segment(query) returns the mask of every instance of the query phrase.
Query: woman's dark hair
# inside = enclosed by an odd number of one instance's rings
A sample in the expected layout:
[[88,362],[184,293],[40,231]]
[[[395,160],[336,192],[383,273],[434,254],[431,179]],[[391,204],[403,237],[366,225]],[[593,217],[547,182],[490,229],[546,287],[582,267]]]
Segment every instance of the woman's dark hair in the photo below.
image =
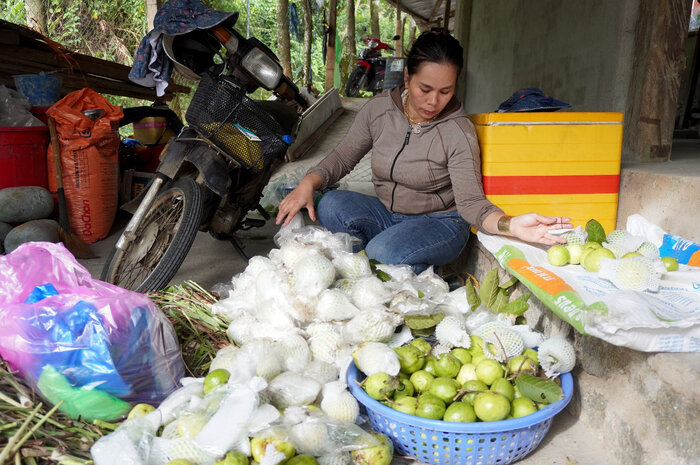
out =
[[424,32],[416,39],[407,56],[407,60],[406,65],[409,75],[415,74],[423,63],[446,63],[457,67],[459,75],[463,66],[463,49],[458,40],[453,37],[444,28],[434,28],[429,31]]

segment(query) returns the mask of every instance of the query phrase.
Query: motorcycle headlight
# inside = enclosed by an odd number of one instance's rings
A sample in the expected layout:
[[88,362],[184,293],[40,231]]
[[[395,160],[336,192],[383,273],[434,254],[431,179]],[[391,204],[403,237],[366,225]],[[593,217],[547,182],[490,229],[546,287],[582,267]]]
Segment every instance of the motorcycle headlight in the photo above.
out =
[[278,85],[282,76],[282,66],[258,48],[254,48],[245,55],[241,62],[244,69],[252,76],[258,80],[265,89],[270,90],[275,89]]
[[378,41],[373,39],[369,41],[368,40],[367,46],[371,48],[376,48],[378,45]]

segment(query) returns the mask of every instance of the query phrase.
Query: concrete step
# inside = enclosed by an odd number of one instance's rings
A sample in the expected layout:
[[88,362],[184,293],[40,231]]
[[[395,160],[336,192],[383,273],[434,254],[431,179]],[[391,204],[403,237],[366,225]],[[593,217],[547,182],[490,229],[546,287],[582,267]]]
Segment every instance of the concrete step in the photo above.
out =
[[[574,452],[566,456],[570,463],[580,465],[590,463],[619,465],[700,464],[700,446],[696,437],[700,429],[700,354],[646,353],[616,346],[592,337],[581,335],[555,315],[535,298],[530,298],[530,308],[525,314],[528,323],[548,335],[565,334],[573,344],[577,353],[577,364],[574,370],[575,386],[574,398],[565,411],[570,418],[554,420],[576,427],[552,428],[550,433],[561,438],[552,438],[551,443],[541,445],[540,449],[563,447],[561,451],[538,451],[521,463],[527,463],[539,453],[553,454],[555,458],[568,449]],[[473,237],[465,254],[453,266],[480,277],[498,265],[496,259]],[[525,287],[518,283],[514,296],[519,295]],[[599,453],[608,454],[603,461],[595,456]],[[587,445],[580,448],[572,446],[577,442]],[[539,463],[550,463],[549,456]],[[502,281],[508,275],[503,270]]]

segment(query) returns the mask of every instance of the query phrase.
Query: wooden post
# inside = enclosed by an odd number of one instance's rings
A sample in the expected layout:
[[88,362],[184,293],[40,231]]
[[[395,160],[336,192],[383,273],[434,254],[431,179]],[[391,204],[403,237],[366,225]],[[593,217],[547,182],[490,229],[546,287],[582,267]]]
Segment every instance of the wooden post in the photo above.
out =
[[667,161],[670,157],[676,111],[680,88],[681,63],[684,52],[683,43],[688,34],[688,23],[690,15],[690,2],[683,0],[670,0],[663,2],[652,0],[640,0],[639,9],[639,19],[636,25],[631,78],[624,120],[623,151],[623,161]]
[[398,40],[394,41],[394,51],[393,56],[398,57],[402,56],[402,42],[403,36],[401,29],[402,24],[401,19],[401,0],[398,0],[396,7],[396,21],[395,34],[401,36]]
[[334,79],[334,73],[336,49],[335,50],[336,40],[336,30],[337,8],[337,0],[329,0],[329,14],[328,23],[329,27],[327,41],[326,66],[324,89],[326,91],[333,87]]
[[449,26],[451,11],[451,2],[450,0],[446,0],[445,3],[444,24],[443,28],[449,31]]

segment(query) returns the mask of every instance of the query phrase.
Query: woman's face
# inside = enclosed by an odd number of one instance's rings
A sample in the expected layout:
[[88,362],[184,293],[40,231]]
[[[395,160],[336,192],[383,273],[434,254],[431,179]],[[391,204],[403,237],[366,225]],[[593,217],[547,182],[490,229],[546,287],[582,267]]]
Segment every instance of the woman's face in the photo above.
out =
[[409,75],[407,69],[404,70],[406,86],[408,93],[407,111],[410,117],[418,122],[429,121],[439,114],[451,99],[454,93],[458,72],[457,68],[453,64],[443,63],[426,62],[419,66],[416,73]]

